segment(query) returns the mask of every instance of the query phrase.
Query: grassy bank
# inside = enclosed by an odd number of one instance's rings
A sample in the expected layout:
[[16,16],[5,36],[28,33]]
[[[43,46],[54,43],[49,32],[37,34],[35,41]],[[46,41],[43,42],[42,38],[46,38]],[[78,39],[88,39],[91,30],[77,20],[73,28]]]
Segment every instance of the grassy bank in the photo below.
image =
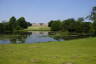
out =
[[33,44],[10,44],[0,45],[0,64],[96,64],[96,38],[84,38],[86,39],[70,40],[71,41],[55,42],[41,43]]
[[27,27],[29,28],[22,30],[25,31],[50,31],[50,28],[46,26],[36,26],[38,27],[30,26],[32,27]]

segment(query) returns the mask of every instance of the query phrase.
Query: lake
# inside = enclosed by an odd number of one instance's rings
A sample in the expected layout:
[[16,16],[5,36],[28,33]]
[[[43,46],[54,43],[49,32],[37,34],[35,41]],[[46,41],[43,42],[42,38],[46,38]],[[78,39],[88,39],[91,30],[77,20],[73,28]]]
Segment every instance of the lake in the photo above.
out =
[[64,41],[64,39],[60,38],[56,38],[48,36],[50,35],[50,32],[46,31],[33,31],[31,32],[24,32],[17,34],[4,34],[0,35],[0,44],[8,44],[15,43],[13,44],[17,43],[15,44],[26,43],[37,43],[44,42],[57,41]]

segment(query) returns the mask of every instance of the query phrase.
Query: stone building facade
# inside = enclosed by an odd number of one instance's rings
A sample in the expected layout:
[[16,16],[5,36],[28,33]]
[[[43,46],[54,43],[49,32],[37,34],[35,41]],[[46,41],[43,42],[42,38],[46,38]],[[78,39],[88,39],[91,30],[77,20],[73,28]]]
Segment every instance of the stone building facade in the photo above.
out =
[[48,24],[46,23],[32,23],[33,28],[34,27],[39,26],[48,26]]

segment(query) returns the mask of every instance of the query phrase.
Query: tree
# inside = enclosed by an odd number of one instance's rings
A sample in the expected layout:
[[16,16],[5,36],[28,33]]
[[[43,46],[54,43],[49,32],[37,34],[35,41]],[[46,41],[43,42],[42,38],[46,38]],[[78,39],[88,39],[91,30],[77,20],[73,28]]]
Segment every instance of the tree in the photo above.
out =
[[29,22],[27,22],[28,27],[29,26],[31,26],[33,25]]
[[84,19],[85,18],[81,17],[77,19],[76,22],[75,26],[76,28],[76,32],[78,33],[82,33],[83,25],[82,27]]
[[83,22],[82,27],[82,32],[85,33],[90,33],[92,28],[91,27],[92,23],[90,22]]
[[85,18],[81,17],[76,20],[79,22],[83,22],[85,20],[83,19]]
[[16,18],[14,16],[10,18],[9,21],[9,25],[8,28],[9,26],[9,31],[13,32],[14,30],[15,32],[16,24]]
[[4,27],[3,23],[0,23],[0,33],[4,32]]
[[53,31],[57,31],[61,30],[62,24],[60,20],[55,20],[57,21],[52,22],[51,27],[52,32]]
[[70,19],[64,20],[63,23],[63,30],[70,32],[75,32],[75,28],[76,28],[75,24],[76,24],[75,20],[72,18]]
[[23,17],[22,17],[17,20],[16,19],[13,15],[9,20],[9,22],[4,22],[0,23],[0,33],[4,33],[11,32],[13,33],[17,31],[18,30],[24,29],[27,28],[27,27],[33,25],[29,22],[26,22],[25,18]]
[[93,6],[90,16],[89,14],[89,19],[93,21],[94,22],[96,22],[96,5],[94,8]]
[[17,21],[17,25],[18,25],[23,29],[27,28],[28,26],[28,25],[24,17],[20,17]]
[[49,23],[48,21],[48,27],[52,27],[51,26],[54,21],[52,19]]
[[91,13],[88,17],[89,19],[93,21],[93,26],[95,34],[96,34],[96,7],[95,5],[92,9]]

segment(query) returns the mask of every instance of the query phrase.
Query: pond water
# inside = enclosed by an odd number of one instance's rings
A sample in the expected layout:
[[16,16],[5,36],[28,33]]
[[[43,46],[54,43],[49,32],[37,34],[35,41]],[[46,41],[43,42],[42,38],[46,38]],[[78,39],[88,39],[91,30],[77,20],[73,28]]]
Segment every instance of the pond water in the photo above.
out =
[[33,31],[31,32],[26,32],[18,34],[6,34],[0,35],[0,44],[5,44],[16,43],[20,44],[18,43],[38,43],[43,42],[56,41],[64,41],[64,39],[60,38],[56,38],[48,36],[51,34],[49,32],[45,31]]

